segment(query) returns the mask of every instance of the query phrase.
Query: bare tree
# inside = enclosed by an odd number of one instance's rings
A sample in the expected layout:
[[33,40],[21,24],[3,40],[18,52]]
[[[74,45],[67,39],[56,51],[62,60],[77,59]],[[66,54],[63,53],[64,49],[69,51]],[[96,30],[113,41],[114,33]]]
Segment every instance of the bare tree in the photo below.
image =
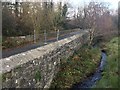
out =
[[[107,23],[110,22],[110,17],[108,21],[108,17],[107,19],[106,17],[110,16],[108,14],[109,12],[107,4],[102,2],[91,2],[87,5],[79,12],[78,17],[81,21],[78,22],[82,23],[81,22],[83,23],[82,26],[83,29],[88,29],[89,33],[89,45],[92,45],[92,42],[95,36],[98,34],[99,30],[102,30],[100,28],[102,27],[102,23],[104,23],[102,21],[100,23],[100,19],[101,21],[102,19],[102,17],[104,21],[104,18],[106,18],[105,26],[106,25],[105,27],[107,27],[103,29],[107,30],[109,27],[110,29],[111,23]],[[103,14],[108,13],[105,15]],[[100,26],[99,28],[97,27]]]

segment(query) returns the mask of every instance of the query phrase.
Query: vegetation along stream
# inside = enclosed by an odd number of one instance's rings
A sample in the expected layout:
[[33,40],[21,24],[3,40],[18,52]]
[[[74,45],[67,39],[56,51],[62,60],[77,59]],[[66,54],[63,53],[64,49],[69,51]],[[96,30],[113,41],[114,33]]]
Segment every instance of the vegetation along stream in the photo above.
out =
[[84,79],[81,83],[75,84],[73,85],[72,89],[80,89],[80,90],[84,88],[115,88],[115,90],[117,90],[119,86],[118,83],[119,85],[118,80],[119,80],[118,67],[118,62],[119,64],[118,59],[119,59],[118,56],[118,41],[119,37],[115,37],[109,41],[101,43],[102,44],[98,45],[101,49],[102,47],[101,56],[101,60],[98,68],[94,74],[85,80]]
[[73,55],[67,59],[65,59],[61,60],[61,66],[59,71],[54,79],[53,79],[50,90],[51,90],[54,88],[69,88],[73,90],[80,90],[86,88],[84,89],[97,88],[118,88],[118,78],[119,80],[118,73],[118,37],[116,37],[108,41],[104,42],[102,42],[93,48],[88,48],[90,47],[86,46],[85,45],[76,51],[75,51]]
[[91,88],[94,84],[95,86],[96,81],[100,80],[102,76],[102,72],[104,67],[106,63],[106,56],[107,56],[105,51],[103,49],[101,52],[101,61],[98,68],[94,74],[86,79],[82,82],[77,84],[74,84],[72,88],[72,89],[76,90],[74,89],[85,88]]

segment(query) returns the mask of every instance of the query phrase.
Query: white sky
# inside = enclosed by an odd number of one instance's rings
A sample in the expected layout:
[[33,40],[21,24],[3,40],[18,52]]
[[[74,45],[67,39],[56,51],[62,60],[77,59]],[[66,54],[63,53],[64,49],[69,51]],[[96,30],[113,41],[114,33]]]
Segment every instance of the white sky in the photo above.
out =
[[105,2],[108,2],[110,5],[110,9],[117,9],[118,7],[118,3],[120,0],[64,0],[62,1],[67,1],[71,3],[74,7],[77,7],[83,5],[85,2],[85,4],[91,1]]
[[[118,3],[120,0],[52,0],[52,1],[57,2],[57,1],[69,2],[73,7],[77,8],[79,6],[83,5],[85,3],[85,4],[91,1],[109,2],[110,3],[110,7],[111,9],[117,9],[118,8]],[[41,0],[20,0],[20,1],[41,1]],[[0,0],[0,1],[13,1],[14,2],[15,0]],[[51,0],[42,0],[42,1],[51,1]],[[18,0],[19,1],[19,0]]]
[[[101,2],[105,2],[109,4],[109,8],[115,10],[119,9],[118,8],[118,3],[120,0],[52,0],[54,1],[58,1],[69,2],[73,7],[73,9],[69,9],[69,13],[68,17],[74,16],[75,11],[77,14],[77,11],[78,7],[82,7],[84,4],[88,4],[90,1]],[[114,10],[113,13],[115,12]]]

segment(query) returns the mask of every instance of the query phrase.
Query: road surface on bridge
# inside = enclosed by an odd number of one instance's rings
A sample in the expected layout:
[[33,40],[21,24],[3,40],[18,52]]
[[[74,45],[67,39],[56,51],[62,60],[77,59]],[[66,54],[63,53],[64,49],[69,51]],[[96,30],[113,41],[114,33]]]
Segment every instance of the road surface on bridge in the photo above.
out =
[[[10,56],[13,55],[24,52],[29,50],[34,49],[38,47],[44,46],[45,45],[39,42],[36,43],[30,44],[29,44],[22,47],[15,48],[11,50],[3,50],[2,53],[2,58],[5,58]],[[72,32],[69,34],[62,36],[59,37],[59,40],[72,36],[76,34],[78,34],[82,31],[78,31],[76,32]],[[47,44],[51,43],[56,41],[56,38],[55,38],[51,40],[47,40]]]

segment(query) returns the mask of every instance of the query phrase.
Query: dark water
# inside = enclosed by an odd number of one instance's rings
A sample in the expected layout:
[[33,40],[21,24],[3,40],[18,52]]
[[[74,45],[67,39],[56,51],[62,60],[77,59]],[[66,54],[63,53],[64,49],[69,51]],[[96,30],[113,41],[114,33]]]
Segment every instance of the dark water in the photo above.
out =
[[74,85],[73,84],[72,90],[89,90],[92,86],[96,84],[96,81],[100,80],[102,76],[103,75],[101,75],[104,67],[106,63],[106,56],[107,56],[105,51],[103,50],[102,49],[101,56],[101,61],[99,66],[95,73],[91,76],[87,78],[87,79],[80,83],[78,83]]

